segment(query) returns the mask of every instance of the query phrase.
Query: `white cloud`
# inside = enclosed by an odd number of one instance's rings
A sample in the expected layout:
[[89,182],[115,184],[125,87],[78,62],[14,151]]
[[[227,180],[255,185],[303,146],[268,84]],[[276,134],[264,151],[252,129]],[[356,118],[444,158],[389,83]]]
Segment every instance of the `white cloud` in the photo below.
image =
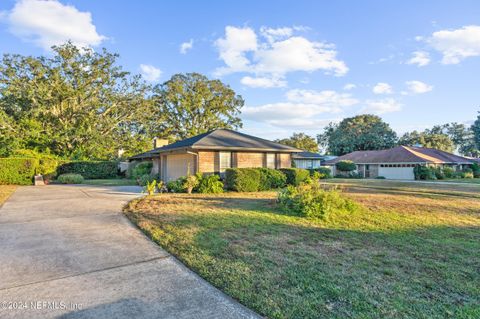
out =
[[98,33],[95,26],[92,21],[92,17],[90,12],[82,12],[71,5],[65,5],[55,0],[19,0],[15,5],[12,10],[4,14],[10,32],[14,35],[25,41],[31,42],[41,47],[46,50],[50,50],[51,46],[62,44],[69,40],[78,47],[89,47],[98,45],[107,38]]
[[391,94],[393,93],[393,89],[391,85],[387,83],[381,82],[379,82],[374,86],[372,90],[374,94]]
[[468,57],[480,56],[480,26],[476,25],[472,25],[468,26],[465,26],[461,28],[453,30],[442,30],[435,32],[428,38],[419,38],[427,43],[433,48],[438,51],[443,55],[442,62],[444,64],[458,64],[464,59]]
[[355,84],[351,83],[347,83],[343,88],[343,90],[351,90],[356,88],[357,86]]
[[185,42],[180,45],[180,52],[181,54],[185,54],[190,50],[193,48],[194,41],[195,40],[191,39],[187,42]]
[[405,95],[406,94],[421,94],[426,93],[432,90],[433,86],[420,81],[412,80],[413,81],[409,81],[405,82],[408,91],[406,92],[401,92]]
[[326,114],[337,114],[342,112],[344,108],[358,103],[358,101],[350,96],[350,94],[343,93],[339,93],[335,91],[318,91],[293,89],[287,92],[286,95],[287,101],[283,102],[266,104],[259,106],[248,106],[243,108],[242,113],[242,118],[259,122],[262,122],[279,127],[283,127],[304,129],[323,126],[331,121],[331,119],[325,119],[317,117]]
[[394,99],[392,98],[385,98],[387,99],[373,100],[368,100],[365,102],[366,106],[360,111],[363,113],[371,113],[379,115],[381,114],[393,112],[400,111],[402,107],[402,104],[401,104]]
[[260,34],[266,38],[268,42],[272,43],[273,42],[290,37],[293,33],[293,29],[289,27],[274,28],[262,27],[260,29]]
[[412,53],[412,57],[405,63],[410,64],[414,64],[420,67],[428,65],[430,62],[430,57],[428,52],[422,51],[416,51]]
[[246,76],[242,78],[240,82],[244,85],[255,88],[264,88],[285,87],[286,85],[286,81],[280,78],[276,77],[254,77]]
[[284,78],[287,73],[301,71],[310,72],[322,70],[326,73],[341,76],[348,72],[348,68],[344,62],[337,59],[337,52],[332,44],[311,41],[301,36],[295,36],[294,32],[301,29],[297,27],[290,28],[286,27],[276,29],[264,27],[260,29],[260,40],[252,28],[247,27],[239,28],[228,25],[225,30],[225,36],[216,40],[215,45],[219,52],[219,56],[226,66],[216,69],[216,75],[220,76],[231,73],[240,72],[250,73],[260,77],[269,77]]
[[250,63],[249,59],[244,55],[249,51],[257,51],[257,34],[250,28],[246,27],[242,28],[238,28],[230,26],[225,27],[225,38],[216,39],[215,44],[219,51],[220,59],[222,59],[227,66],[227,67],[217,71],[221,74],[248,70],[247,69]]
[[151,65],[141,64],[140,63],[140,67],[142,75],[145,79],[146,80],[150,82],[154,82],[158,81],[162,73],[163,72],[159,69]]

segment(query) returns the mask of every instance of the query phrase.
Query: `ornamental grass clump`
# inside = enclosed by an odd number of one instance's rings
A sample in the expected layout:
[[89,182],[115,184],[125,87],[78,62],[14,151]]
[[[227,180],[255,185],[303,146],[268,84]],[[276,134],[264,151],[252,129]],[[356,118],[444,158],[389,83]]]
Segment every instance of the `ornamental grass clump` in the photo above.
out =
[[299,216],[317,219],[326,219],[329,215],[340,212],[347,212],[352,213],[359,207],[356,203],[347,197],[337,188],[332,188],[326,189],[316,182],[311,184],[302,184],[298,186],[289,186],[279,192],[278,197],[278,202],[281,208],[288,213]]

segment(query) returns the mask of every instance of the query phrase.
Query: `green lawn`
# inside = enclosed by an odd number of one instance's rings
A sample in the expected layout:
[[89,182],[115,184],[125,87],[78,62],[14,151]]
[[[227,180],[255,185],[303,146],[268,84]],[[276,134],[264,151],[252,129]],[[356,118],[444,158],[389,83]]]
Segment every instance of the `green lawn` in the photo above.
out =
[[480,178],[474,178],[468,179],[469,178],[465,179],[448,179],[442,180],[440,181],[451,182],[462,183],[475,184],[479,184],[480,186]]
[[15,185],[0,185],[0,206],[6,201],[11,194],[15,191],[16,187]]
[[276,193],[230,193],[219,195],[164,194],[132,201],[126,209],[126,215],[155,241],[204,278],[245,305],[270,318],[480,318],[480,199],[477,185],[444,185],[439,189],[426,184],[401,183],[346,181],[335,180],[351,198],[357,201],[361,207],[355,214],[330,216],[325,222],[282,214],[275,203]]
[[84,180],[83,184],[92,185],[113,186],[137,185],[136,181],[131,179],[91,179],[87,180]]

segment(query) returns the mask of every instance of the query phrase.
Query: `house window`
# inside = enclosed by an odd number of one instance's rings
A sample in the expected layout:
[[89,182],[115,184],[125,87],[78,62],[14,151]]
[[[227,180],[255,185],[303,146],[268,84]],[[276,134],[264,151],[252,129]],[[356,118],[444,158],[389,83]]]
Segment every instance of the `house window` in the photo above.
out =
[[226,172],[224,171],[228,168],[231,168],[231,152],[220,152],[219,155],[219,162],[220,166],[219,168],[221,173]]
[[267,153],[266,156],[266,167],[269,168],[275,169],[275,154],[271,153]]

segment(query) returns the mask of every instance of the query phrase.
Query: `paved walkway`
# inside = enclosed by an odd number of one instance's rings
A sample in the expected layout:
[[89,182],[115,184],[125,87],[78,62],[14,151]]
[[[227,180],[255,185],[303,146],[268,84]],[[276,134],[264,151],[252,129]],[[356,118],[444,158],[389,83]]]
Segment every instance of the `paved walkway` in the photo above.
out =
[[148,239],[120,213],[123,205],[129,200],[139,195],[139,187],[42,186],[38,187],[20,187],[0,209],[0,303],[0,318],[257,318],[258,316],[204,281]]

